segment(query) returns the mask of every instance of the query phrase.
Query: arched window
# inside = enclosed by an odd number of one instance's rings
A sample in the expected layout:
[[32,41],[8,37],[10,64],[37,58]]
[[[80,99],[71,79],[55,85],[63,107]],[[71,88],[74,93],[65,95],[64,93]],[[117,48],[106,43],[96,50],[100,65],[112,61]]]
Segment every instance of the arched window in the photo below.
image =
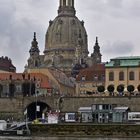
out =
[[119,79],[120,81],[124,81],[124,72],[122,70],[119,74]]
[[134,72],[132,70],[129,74],[129,80],[134,80],[135,78]]
[[109,75],[109,81],[114,81],[114,72],[110,72]]

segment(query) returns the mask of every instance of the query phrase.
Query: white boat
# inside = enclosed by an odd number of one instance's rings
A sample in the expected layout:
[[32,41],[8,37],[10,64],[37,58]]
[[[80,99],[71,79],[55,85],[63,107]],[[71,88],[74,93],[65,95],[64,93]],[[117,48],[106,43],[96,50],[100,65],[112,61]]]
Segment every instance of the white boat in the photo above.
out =
[[13,124],[12,123],[11,127],[8,128],[4,130],[0,130],[0,136],[30,136],[30,131],[28,127],[28,123],[26,122],[19,122],[21,123],[18,122]]

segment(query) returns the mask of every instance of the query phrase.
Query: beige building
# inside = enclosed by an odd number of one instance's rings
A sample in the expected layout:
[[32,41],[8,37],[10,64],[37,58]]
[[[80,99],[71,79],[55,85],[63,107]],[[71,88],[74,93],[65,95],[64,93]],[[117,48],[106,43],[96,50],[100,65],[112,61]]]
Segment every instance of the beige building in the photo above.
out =
[[104,64],[99,64],[92,66],[92,67],[81,70],[76,79],[76,96],[95,96],[99,95],[96,93],[98,93],[97,91],[97,87],[102,85],[103,87],[105,84],[105,68]]
[[0,73],[0,97],[9,97],[30,96],[36,96],[34,95],[43,96],[53,96],[54,94],[54,90],[49,81],[48,77],[42,74],[38,73],[29,73],[31,74],[25,73]]
[[136,91],[139,84],[140,86],[140,57],[134,56],[136,57],[131,56],[133,57],[120,57],[109,60],[111,61],[105,65],[105,76],[106,74],[105,82],[106,90],[109,85],[114,85],[115,89],[116,92],[117,86],[122,85],[124,86],[124,90],[127,90],[127,86],[129,85],[133,85],[135,88]]
[[73,78],[69,78],[61,71],[57,69],[51,68],[43,68],[37,69],[37,68],[35,69],[28,69],[28,71],[26,72],[31,73],[38,73],[43,74],[48,77],[50,85],[52,86],[55,91],[54,92],[61,96],[71,96],[75,95],[75,80]]

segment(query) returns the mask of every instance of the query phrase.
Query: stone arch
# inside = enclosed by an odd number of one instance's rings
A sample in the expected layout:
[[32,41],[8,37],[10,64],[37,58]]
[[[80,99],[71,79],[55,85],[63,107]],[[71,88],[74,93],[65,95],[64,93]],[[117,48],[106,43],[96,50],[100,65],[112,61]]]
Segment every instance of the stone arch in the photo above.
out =
[[[43,113],[47,112],[51,110],[51,107],[47,104],[45,102],[39,101],[35,101],[31,103],[26,106],[25,111],[27,108],[27,115],[28,121],[32,121],[37,118],[42,118],[42,113]],[[39,106],[39,110],[37,112],[36,108],[37,110],[37,106]]]

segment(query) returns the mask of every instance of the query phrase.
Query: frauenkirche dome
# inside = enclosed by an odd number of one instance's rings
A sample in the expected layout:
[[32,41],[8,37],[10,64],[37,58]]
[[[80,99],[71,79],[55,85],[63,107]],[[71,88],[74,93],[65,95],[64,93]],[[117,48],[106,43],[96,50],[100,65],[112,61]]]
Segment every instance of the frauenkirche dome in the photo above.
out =
[[49,22],[49,26],[46,35],[45,44],[45,48],[44,52],[45,56],[45,64],[48,66],[53,64],[54,66],[63,70],[66,69],[70,69],[70,71],[75,60],[75,58],[76,46],[77,48],[79,44],[81,48],[81,56],[83,57],[87,57],[88,55],[87,35],[84,25],[84,22],[79,20],[75,15],[74,0],[60,0],[60,5],[58,11],[58,15],[54,20]]
[[[98,38],[96,38],[96,42],[91,56],[88,56],[88,43],[87,34],[84,26],[84,22],[79,20],[76,16],[76,12],[74,6],[74,0],[59,0],[59,4],[58,13],[57,17],[52,21],[49,22],[49,26],[45,37],[45,44],[44,55],[40,55],[39,50],[38,43],[36,39],[36,35],[34,32],[34,38],[32,42],[31,48],[29,52],[30,53],[30,57],[28,60],[28,64],[25,68],[25,72],[31,69],[50,68],[52,67],[61,70],[70,77],[71,73],[73,75],[77,74],[80,69],[82,68],[89,67],[96,64],[97,63],[101,63],[101,58],[100,47],[98,43]],[[78,70],[77,68],[78,65]]]

